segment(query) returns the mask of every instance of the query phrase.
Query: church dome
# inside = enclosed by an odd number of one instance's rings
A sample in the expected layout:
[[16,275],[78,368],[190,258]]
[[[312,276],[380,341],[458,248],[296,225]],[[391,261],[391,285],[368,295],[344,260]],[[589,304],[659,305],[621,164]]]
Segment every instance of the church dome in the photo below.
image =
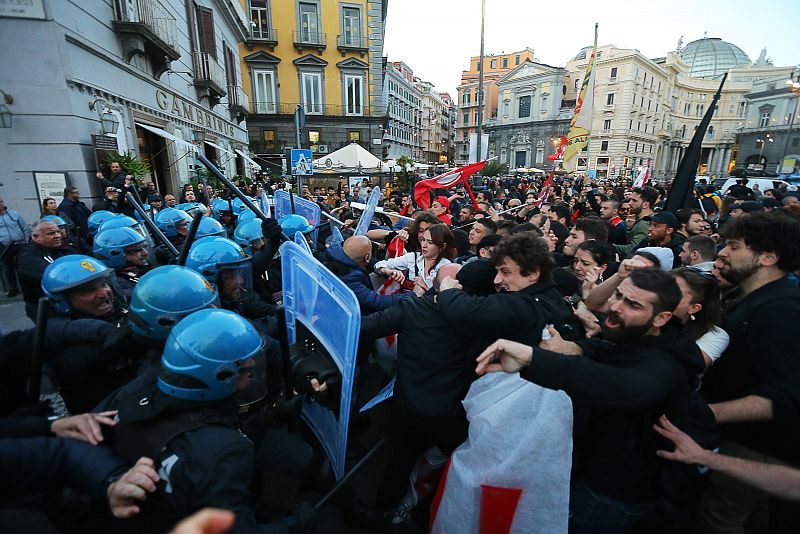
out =
[[751,62],[747,54],[737,46],[717,38],[703,38],[689,43],[679,52],[682,58],[690,67],[690,71],[686,74],[691,77],[709,79],[720,79],[724,73],[733,68],[744,65],[749,65]]

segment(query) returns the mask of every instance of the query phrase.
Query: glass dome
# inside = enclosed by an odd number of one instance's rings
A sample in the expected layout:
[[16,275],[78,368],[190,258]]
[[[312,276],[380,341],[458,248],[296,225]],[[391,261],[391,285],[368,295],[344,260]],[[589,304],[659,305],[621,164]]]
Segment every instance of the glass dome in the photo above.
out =
[[718,38],[703,38],[689,43],[683,48],[680,54],[683,60],[690,66],[690,71],[686,74],[691,77],[709,79],[719,79],[729,70],[738,66],[747,65],[752,63],[746,53],[736,46]]

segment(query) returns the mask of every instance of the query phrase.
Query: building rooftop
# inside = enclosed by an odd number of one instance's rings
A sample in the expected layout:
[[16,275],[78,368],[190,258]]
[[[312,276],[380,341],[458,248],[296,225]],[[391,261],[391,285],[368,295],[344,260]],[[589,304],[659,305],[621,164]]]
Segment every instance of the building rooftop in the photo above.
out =
[[751,61],[747,54],[737,46],[717,38],[704,38],[689,42],[680,52],[681,58],[691,67],[687,75],[694,78],[719,79],[728,71],[733,68],[745,65],[749,65]]

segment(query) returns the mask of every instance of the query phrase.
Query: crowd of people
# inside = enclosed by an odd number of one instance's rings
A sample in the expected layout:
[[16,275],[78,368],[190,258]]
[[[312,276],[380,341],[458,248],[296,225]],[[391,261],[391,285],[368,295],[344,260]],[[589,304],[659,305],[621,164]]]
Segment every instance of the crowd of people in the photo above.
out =
[[[800,313],[800,207],[796,190],[753,191],[744,180],[724,193],[705,183],[696,188],[696,206],[665,212],[668,185],[640,186],[567,176],[550,185],[520,177],[473,179],[474,203],[463,184],[433,193],[429,209],[420,209],[410,191],[384,190],[366,233],[354,232],[374,184],[304,187],[298,192],[327,215],[316,227],[299,215],[263,219],[232,191],[186,185],[176,198],[137,183],[114,162],[107,173],[97,173],[105,198],[90,211],[75,187],[66,188],[63,202],[44,200],[41,219],[30,225],[0,200],[3,282],[11,297],[21,289],[27,317],[38,322],[36,328],[5,333],[0,343],[0,462],[5,479],[0,524],[10,532],[167,531],[184,518],[200,513],[179,529],[200,532],[313,532],[318,510],[302,502],[282,507],[264,495],[279,493],[322,494],[336,483],[329,457],[301,420],[302,407],[311,402],[335,411],[342,383],[332,362],[286,346],[283,303],[280,244],[303,234],[315,258],[354,292],[361,314],[350,441],[352,450],[371,418],[380,418],[385,467],[366,466],[380,481],[372,496],[347,483],[327,505],[339,508],[349,524],[367,531],[411,520],[435,532],[457,532],[463,518],[448,516],[448,499],[460,498],[484,512],[478,497],[452,494],[452,482],[466,467],[455,459],[476,444],[474,389],[505,372],[529,390],[565,393],[573,409],[549,416],[570,436],[563,443],[564,478],[538,480],[535,467],[523,476],[568,500],[568,506],[536,511],[572,533],[643,532],[791,532],[799,525],[800,359],[789,334]],[[516,446],[488,427],[481,430],[496,448],[493,458],[469,470],[478,496]],[[395,381],[392,397],[362,415],[356,410],[370,399],[364,384],[369,376]],[[36,389],[43,373],[67,408],[58,418]],[[240,185],[258,206],[279,184]],[[513,532],[541,532],[535,524],[515,524]],[[537,416],[528,432],[549,432]],[[142,199],[142,211],[126,200],[127,191]],[[499,403],[497,409],[514,411],[522,407]]]

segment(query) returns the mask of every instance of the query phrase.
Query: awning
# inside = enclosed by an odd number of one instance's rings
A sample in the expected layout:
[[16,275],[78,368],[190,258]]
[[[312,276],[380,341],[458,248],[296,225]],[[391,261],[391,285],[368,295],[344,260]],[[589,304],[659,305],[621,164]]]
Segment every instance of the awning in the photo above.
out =
[[229,154],[233,156],[234,156],[234,152],[228,149],[223,148],[223,147],[212,142],[207,140],[203,141],[208,145],[213,147],[221,151]]
[[199,147],[193,143],[180,139],[166,131],[162,129],[137,122],[136,125],[141,127],[149,131],[166,139],[174,142],[188,150],[197,151]]
[[261,165],[257,163],[242,151],[238,149],[235,149],[235,152],[241,156],[252,165],[258,169],[259,171],[263,169],[262,168]]

